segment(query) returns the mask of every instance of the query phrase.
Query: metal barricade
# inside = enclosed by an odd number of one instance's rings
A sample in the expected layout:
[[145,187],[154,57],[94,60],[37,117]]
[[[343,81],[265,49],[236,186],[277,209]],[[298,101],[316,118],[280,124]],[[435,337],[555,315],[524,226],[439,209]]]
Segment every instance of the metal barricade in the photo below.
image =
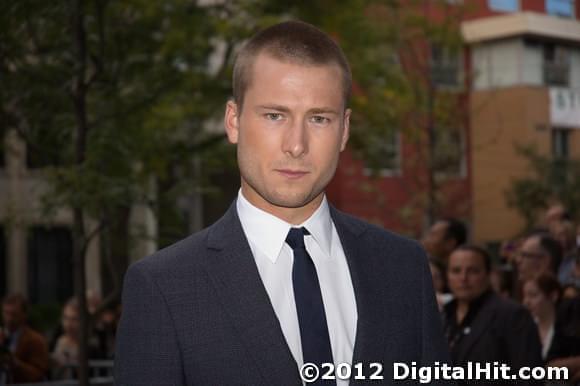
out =
[[[72,380],[62,380],[58,381],[50,381],[38,383],[12,384],[7,385],[9,386],[77,386],[79,385],[78,381]],[[104,377],[102,378],[90,378],[90,386],[114,386],[114,382],[112,377]]]
[[[114,386],[113,374],[114,360],[90,360],[89,365],[90,385],[93,386]],[[78,386],[79,382],[76,380],[58,380],[56,381],[49,381],[36,383],[14,384],[9,384],[6,386]],[[70,366],[74,369],[77,366]]]

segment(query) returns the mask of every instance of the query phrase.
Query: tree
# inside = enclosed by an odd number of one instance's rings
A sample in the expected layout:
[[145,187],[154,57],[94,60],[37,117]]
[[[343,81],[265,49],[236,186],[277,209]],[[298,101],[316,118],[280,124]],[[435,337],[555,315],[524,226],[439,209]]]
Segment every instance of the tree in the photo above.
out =
[[[80,303],[81,337],[79,377],[82,385],[88,384],[87,363],[87,338],[91,323],[86,309],[85,290],[85,257],[89,243],[97,236],[101,237],[105,261],[114,286],[96,314],[118,299],[129,246],[128,218],[131,206],[140,203],[158,211],[160,203],[175,202],[175,197],[197,187],[193,183],[185,184],[195,173],[193,158],[197,156],[220,162],[211,156],[223,142],[224,135],[206,130],[209,121],[222,114],[224,101],[230,94],[230,70],[234,48],[241,40],[272,19],[264,10],[264,1],[213,2],[203,5],[187,0],[168,0],[163,2],[91,0],[53,1],[24,0],[16,2],[5,2],[0,10],[0,71],[2,82],[0,89],[0,109],[2,129],[15,129],[28,146],[30,164],[44,167],[50,189],[44,197],[47,216],[60,208],[70,208],[74,218],[73,230],[75,291]],[[96,226],[87,229],[88,218],[95,220]]]
[[525,220],[527,231],[537,224],[540,213],[547,208],[552,200],[562,203],[574,219],[580,215],[580,160],[571,158],[542,155],[535,146],[519,146],[515,149],[521,156],[527,159],[530,173],[526,176],[514,179],[510,187],[505,193],[506,199],[509,206],[516,209]]

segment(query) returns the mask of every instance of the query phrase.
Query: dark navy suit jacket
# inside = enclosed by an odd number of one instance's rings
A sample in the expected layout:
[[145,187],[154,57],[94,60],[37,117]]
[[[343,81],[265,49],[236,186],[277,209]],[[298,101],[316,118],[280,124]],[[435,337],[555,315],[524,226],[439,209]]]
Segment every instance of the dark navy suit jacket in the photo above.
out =
[[[122,299],[123,311],[118,333],[115,362],[115,383],[120,386],[245,385],[301,385],[298,367],[290,351],[256,266],[251,250],[240,223],[234,203],[222,218],[210,227],[133,264],[126,274]],[[331,214],[347,258],[354,289],[358,313],[358,320],[352,364],[362,362],[367,369],[371,362],[383,363],[383,382],[351,380],[351,385],[406,384],[392,379],[393,362],[417,362],[418,366],[448,361],[448,350],[443,334],[426,257],[418,243],[401,237],[342,213],[331,207]],[[449,385],[449,381],[432,382],[432,384]],[[365,370],[364,375],[371,376],[370,370]]]
[[[523,306],[510,300],[502,298],[490,290],[482,295],[478,300],[479,308],[473,319],[465,325],[459,339],[452,349],[452,358],[455,362],[454,365],[466,366],[467,362],[492,363],[506,364],[512,368],[510,374],[515,374],[521,367],[542,367],[543,363],[541,354],[542,348],[537,327],[529,311]],[[544,383],[531,380],[494,380],[493,385],[506,386],[540,385]],[[445,324],[451,323],[451,318],[455,317],[456,302],[452,301],[445,306]],[[473,386],[492,384],[487,381],[470,380],[457,383]]]

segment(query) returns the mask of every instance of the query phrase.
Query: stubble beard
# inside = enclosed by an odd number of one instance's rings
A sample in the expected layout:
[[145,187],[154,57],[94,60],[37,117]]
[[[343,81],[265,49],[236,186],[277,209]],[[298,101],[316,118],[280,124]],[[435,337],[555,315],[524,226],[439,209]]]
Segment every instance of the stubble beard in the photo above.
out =
[[270,205],[283,208],[293,208],[295,209],[305,207],[318,197],[324,190],[327,184],[331,180],[314,182],[312,186],[291,186],[305,183],[297,181],[293,182],[283,183],[278,186],[274,186],[264,177],[260,179],[259,165],[243,154],[238,154],[238,161],[242,183],[242,187],[245,185],[266,202]]
[[241,172],[242,184],[246,184],[250,188],[265,201],[269,204],[276,207],[291,208],[295,209],[305,207],[315,199],[322,193],[323,189],[318,189],[314,186],[311,190],[305,189],[293,189],[290,187],[287,188],[279,186],[270,186],[266,183],[259,183],[247,175]]

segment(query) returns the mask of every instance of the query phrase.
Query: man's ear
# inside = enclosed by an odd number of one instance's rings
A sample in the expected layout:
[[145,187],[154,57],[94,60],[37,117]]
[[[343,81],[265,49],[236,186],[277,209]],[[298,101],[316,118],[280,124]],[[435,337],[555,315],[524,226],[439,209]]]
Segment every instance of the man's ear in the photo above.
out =
[[229,142],[233,144],[237,144],[239,135],[239,121],[238,108],[237,104],[233,101],[228,101],[226,105],[224,120],[224,124]]
[[351,109],[346,109],[344,114],[343,123],[343,131],[341,140],[341,144],[340,151],[342,152],[345,148],[349,138],[350,132],[350,123]]

